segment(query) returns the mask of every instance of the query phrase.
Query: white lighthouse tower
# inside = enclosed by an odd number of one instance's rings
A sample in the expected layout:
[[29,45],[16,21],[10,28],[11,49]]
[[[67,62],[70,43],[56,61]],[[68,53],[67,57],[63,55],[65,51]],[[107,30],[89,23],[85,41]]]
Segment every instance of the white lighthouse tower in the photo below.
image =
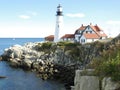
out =
[[62,10],[62,6],[59,4],[57,8],[57,10],[56,14],[57,12],[56,17],[56,25],[54,38],[54,42],[58,42],[60,40],[62,27],[63,27],[63,16],[62,12],[63,14]]

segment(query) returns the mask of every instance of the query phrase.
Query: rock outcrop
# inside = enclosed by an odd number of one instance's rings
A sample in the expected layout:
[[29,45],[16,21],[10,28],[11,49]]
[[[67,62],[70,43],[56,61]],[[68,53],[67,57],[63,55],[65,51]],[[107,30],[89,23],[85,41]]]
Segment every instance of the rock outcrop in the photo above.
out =
[[120,83],[118,82],[113,82],[110,77],[105,77],[104,79],[103,77],[102,84],[102,90],[120,90]]
[[0,60],[1,62],[2,58],[0,55]]
[[[38,43],[28,43],[23,46],[19,45],[10,46],[12,47],[5,49],[4,53],[1,55],[2,59],[9,62],[10,66],[17,68],[22,68],[26,70],[30,70],[35,71],[37,72],[37,76],[41,77],[43,80],[50,79],[55,79],[60,81],[64,83],[67,88],[71,88],[69,86],[75,81],[73,81],[75,74],[74,76],[75,67],[74,69],[75,65],[71,66],[73,62],[74,65],[75,63],[75,61],[71,59],[68,55],[65,55],[63,51],[61,50],[63,49],[58,48],[55,52],[54,54],[53,52],[47,53],[43,51],[37,51],[35,47]],[[64,56],[64,60],[63,58]],[[69,75],[69,79],[68,77]],[[67,62],[68,61],[70,62]]]
[[93,74],[92,76],[93,70],[85,70],[87,71],[81,70],[77,70],[76,73],[75,80],[74,81],[74,85],[76,86],[72,87],[72,90],[100,90],[99,85],[99,78],[97,76],[93,76]]
[[0,79],[6,78],[6,76],[0,76]]
[[113,81],[112,82],[111,77],[104,77],[101,81],[98,76],[93,76],[94,73],[92,72],[95,70],[91,70],[89,69],[87,70],[76,70],[76,72],[74,80],[74,86],[71,86],[71,90],[120,90],[120,83],[118,82]]

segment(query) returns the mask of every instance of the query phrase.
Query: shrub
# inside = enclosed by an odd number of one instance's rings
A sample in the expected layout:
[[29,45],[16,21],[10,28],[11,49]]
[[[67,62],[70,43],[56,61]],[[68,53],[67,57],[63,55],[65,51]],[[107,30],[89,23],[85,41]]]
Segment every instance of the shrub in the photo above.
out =
[[102,62],[98,64],[99,65],[95,67],[95,72],[96,74],[101,76],[102,77],[107,77],[105,76],[110,77],[111,77],[113,81],[120,81],[120,51],[118,50],[116,54],[116,57],[112,58],[111,55],[108,59],[107,57],[107,60],[102,60]]
[[64,42],[60,41],[62,42],[58,42],[57,45],[60,46],[70,46],[74,47],[81,44],[76,43],[68,42],[70,41]]
[[52,45],[52,43],[50,42],[45,42],[43,43],[39,43],[39,44],[35,46],[35,49],[38,51],[49,51],[51,49]]
[[35,50],[40,51],[41,51],[41,45],[43,44],[39,43],[34,47]]
[[50,42],[44,42],[46,43],[42,43],[41,47],[43,50],[48,49],[50,49],[52,45],[52,43]]

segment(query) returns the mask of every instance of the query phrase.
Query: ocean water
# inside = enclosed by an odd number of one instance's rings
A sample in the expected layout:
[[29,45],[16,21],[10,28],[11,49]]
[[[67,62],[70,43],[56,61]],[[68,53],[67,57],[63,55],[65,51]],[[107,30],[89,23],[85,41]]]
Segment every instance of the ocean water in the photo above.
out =
[[[38,78],[34,72],[27,71],[21,70],[23,69],[18,69],[12,68],[9,66],[7,62],[1,61],[0,64],[0,76],[5,76],[8,78],[0,79],[0,90],[65,90],[64,85],[56,81],[47,80],[45,81],[40,78]],[[42,38],[0,38],[0,53],[1,55],[4,51],[4,49],[16,44],[24,45],[24,43],[29,42],[37,42],[44,41],[44,39]]]
[[18,44],[23,45],[28,42],[40,42],[44,41],[44,38],[0,38],[0,54],[2,54],[5,48],[7,48],[13,45]]

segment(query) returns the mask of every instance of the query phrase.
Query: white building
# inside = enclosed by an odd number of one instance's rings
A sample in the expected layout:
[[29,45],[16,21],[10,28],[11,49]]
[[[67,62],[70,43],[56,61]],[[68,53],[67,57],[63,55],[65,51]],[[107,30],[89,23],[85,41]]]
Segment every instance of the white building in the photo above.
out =
[[102,39],[106,39],[107,37],[107,36],[101,28],[97,25],[92,25],[92,24],[85,26],[82,24],[81,27],[76,30],[74,34],[66,34],[63,36],[61,38],[62,41],[69,41],[74,42],[72,41],[77,42],[82,44],[96,41]]
[[107,37],[107,36],[104,32],[98,25],[94,25],[94,27],[92,24],[85,26],[84,27],[82,23],[81,27],[76,30],[74,36],[75,34],[75,41],[83,44],[85,43],[92,42],[102,39],[106,39]]
[[63,28],[63,16],[62,12],[63,14],[62,9],[62,7],[59,3],[59,7],[58,5],[57,10],[56,14],[57,12],[56,17],[56,25],[54,38],[54,42],[58,42],[60,40],[62,28]]
[[74,42],[75,39],[74,34],[65,34],[65,35],[61,37],[61,41],[69,41]]

